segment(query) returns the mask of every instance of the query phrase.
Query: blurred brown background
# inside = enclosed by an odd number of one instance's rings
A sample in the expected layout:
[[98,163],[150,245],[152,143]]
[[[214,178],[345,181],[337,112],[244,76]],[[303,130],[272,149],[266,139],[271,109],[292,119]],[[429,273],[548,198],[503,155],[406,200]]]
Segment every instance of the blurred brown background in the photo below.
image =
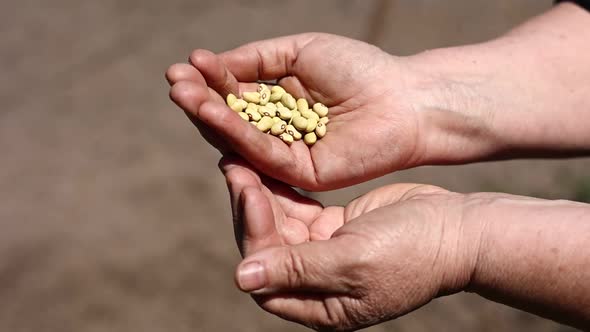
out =
[[[550,7],[551,1],[529,0],[476,1],[380,0],[273,1],[215,0],[123,1],[23,0],[4,3],[0,18],[0,149],[2,153],[0,184],[0,331],[20,332],[25,331],[304,331],[301,327],[270,316],[234,288],[232,276],[239,257],[234,245],[224,181],[215,166],[220,155],[203,141],[181,112],[168,99],[168,87],[162,75],[169,64],[185,61],[192,48],[206,48],[219,52],[256,39],[307,31],[330,32],[370,41],[395,54],[409,54],[429,48],[481,41],[491,38]],[[379,185],[399,181],[433,183],[457,191],[503,191],[551,198],[590,199],[589,159],[554,161],[522,161],[450,167],[425,167],[388,176],[354,188],[316,195],[325,203],[343,203]],[[466,294],[440,299],[399,320],[368,329],[372,331],[570,331],[566,327]]]

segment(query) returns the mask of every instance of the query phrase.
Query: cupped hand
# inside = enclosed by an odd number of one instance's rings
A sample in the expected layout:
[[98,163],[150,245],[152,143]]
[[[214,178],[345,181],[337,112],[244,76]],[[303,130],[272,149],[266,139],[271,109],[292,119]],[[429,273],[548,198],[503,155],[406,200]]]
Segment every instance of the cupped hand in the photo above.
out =
[[236,275],[236,281],[240,289],[251,294],[262,308],[285,319],[297,322],[318,330],[350,330],[376,324],[399,316],[418,308],[437,296],[458,291],[468,284],[473,264],[471,257],[466,254],[473,245],[472,240],[479,238],[474,234],[464,235],[470,227],[464,227],[461,220],[463,196],[436,187],[411,184],[398,184],[380,188],[353,201],[345,207],[323,207],[320,203],[301,196],[287,185],[259,175],[244,160],[226,160],[221,161],[221,167],[225,174],[231,198],[237,242],[244,257]]
[[[190,57],[190,64],[175,64],[168,70],[167,77],[172,86],[170,96],[189,116],[198,127],[205,138],[222,152],[236,152],[262,172],[286,183],[309,190],[326,190],[348,186],[397,170],[417,165],[423,149],[416,107],[419,97],[405,85],[410,79],[405,66],[399,66],[403,59],[395,58],[379,49],[366,43],[337,36],[312,33],[255,42],[218,55],[205,50],[194,51]],[[321,102],[330,107],[328,134],[310,149],[301,141],[288,146],[276,138],[262,133],[239,117],[224,104],[226,94],[257,90],[255,81],[276,80],[296,97],[304,97],[313,102]]]

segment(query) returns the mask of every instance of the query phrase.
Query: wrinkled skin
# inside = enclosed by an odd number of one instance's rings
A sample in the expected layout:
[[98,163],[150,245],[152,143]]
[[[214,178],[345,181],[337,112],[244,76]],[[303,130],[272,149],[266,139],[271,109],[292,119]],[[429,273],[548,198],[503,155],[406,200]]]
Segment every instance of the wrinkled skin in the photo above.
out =
[[469,274],[464,271],[459,238],[462,195],[448,192],[438,187],[410,184],[395,184],[377,189],[353,201],[345,207],[323,207],[316,201],[303,197],[285,184],[260,176],[242,160],[226,160],[221,162],[231,196],[237,242],[245,259],[239,266],[264,266],[264,287],[254,287],[238,272],[236,278],[238,286],[244,291],[251,292],[259,305],[269,312],[318,330],[351,330],[379,323],[412,311],[439,295],[456,291],[465,285]]
[[[207,140],[223,152],[236,152],[262,172],[288,184],[315,191],[344,187],[418,164],[422,141],[416,108],[421,98],[405,84],[411,81],[408,66],[401,66],[402,58],[396,58],[369,44],[341,37],[322,34],[305,34],[254,43],[217,55],[205,50],[195,50],[189,58],[191,64],[175,64],[168,70],[167,77],[172,86],[170,96],[186,112]],[[274,137],[262,134],[231,111],[224,103],[224,97],[229,93],[235,94],[256,89],[255,81],[278,79],[280,84],[296,97],[304,97],[313,103],[321,102],[330,107],[328,134],[310,149],[301,142],[296,142],[290,147]]]

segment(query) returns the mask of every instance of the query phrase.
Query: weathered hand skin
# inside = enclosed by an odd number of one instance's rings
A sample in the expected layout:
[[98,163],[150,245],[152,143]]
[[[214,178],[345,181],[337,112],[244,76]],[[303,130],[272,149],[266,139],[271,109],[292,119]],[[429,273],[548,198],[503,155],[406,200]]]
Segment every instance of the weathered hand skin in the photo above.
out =
[[[371,325],[400,316],[421,306],[437,296],[461,290],[469,281],[474,262],[471,258],[478,238],[476,222],[466,228],[461,219],[464,196],[431,186],[408,184],[396,184],[375,190],[353,201],[345,207],[322,207],[319,203],[301,196],[285,184],[266,178],[262,178],[242,160],[226,160],[221,162],[231,195],[238,244],[245,259],[241,265],[242,269],[264,268],[263,274],[256,277],[238,272],[236,280],[242,290],[252,293],[262,308],[283,318],[295,321],[318,330],[351,330]],[[264,279],[264,285],[253,286],[252,278]]]

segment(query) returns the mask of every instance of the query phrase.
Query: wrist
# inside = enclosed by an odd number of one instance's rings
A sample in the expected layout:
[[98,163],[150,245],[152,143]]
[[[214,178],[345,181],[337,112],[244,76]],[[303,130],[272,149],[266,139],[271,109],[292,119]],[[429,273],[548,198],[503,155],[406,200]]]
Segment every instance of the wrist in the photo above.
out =
[[406,83],[417,119],[419,133],[415,157],[410,166],[441,164],[456,164],[485,159],[503,150],[506,144],[494,129],[493,98],[489,97],[488,86],[494,81],[493,65],[480,63],[485,59],[479,59],[480,65],[476,65],[469,58],[474,56],[472,47],[458,47],[456,48],[432,50],[402,59],[408,71]]
[[561,5],[545,14],[531,20],[500,38],[481,44],[428,51],[404,59],[412,80],[409,80],[420,128],[420,142],[415,165],[428,164],[449,164],[516,157],[549,157],[563,155],[582,155],[590,153],[590,112],[590,99],[587,92],[590,85],[590,61],[587,56],[590,37],[590,15],[568,5]]
[[438,296],[444,296],[467,290],[473,281],[473,277],[478,263],[482,244],[485,239],[486,225],[485,218],[481,218],[478,213],[480,205],[490,199],[490,194],[462,194],[452,193],[446,204],[447,211],[444,221],[440,256],[437,269],[440,273],[440,280]]

